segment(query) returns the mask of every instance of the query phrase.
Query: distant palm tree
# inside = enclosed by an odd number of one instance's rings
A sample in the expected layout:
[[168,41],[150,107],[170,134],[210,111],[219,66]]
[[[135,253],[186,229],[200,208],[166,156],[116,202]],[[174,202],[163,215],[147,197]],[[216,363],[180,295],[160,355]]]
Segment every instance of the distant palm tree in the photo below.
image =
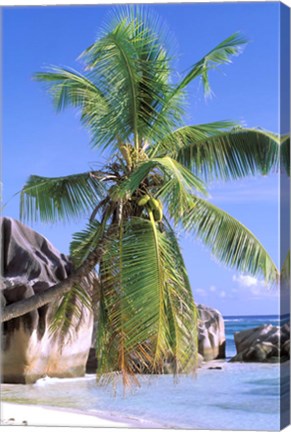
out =
[[[98,372],[121,371],[126,384],[138,369],[161,373],[165,360],[170,361],[174,372],[190,371],[195,367],[197,344],[196,310],[186,268],[176,234],[177,228],[192,233],[206,244],[218,260],[241,271],[261,275],[270,283],[277,281],[277,270],[269,255],[252,233],[235,219],[203,198],[206,194],[205,180],[214,179],[232,180],[259,173],[267,174],[277,159],[277,140],[272,134],[259,130],[245,129],[226,121],[186,126],[183,119],[186,88],[196,78],[201,77],[206,93],[210,92],[208,70],[229,62],[232,55],[237,55],[246,42],[238,33],[230,36],[193,65],[180,81],[172,69],[172,60],[165,46],[158,23],[153,24],[145,14],[133,10],[118,17],[99,39],[81,55],[86,65],[84,74],[68,69],[54,67],[46,73],[38,73],[35,78],[48,84],[58,110],[72,105],[80,110],[82,123],[90,130],[93,147],[111,152],[107,166],[85,173],[57,178],[31,176],[21,192],[21,218],[53,222],[91,214],[85,231],[75,234],[71,246],[71,255],[76,267],[82,267],[88,258],[98,250],[94,264],[98,264],[100,283],[100,293],[97,346]],[[67,312],[77,295],[86,302],[87,296],[84,290],[74,289],[63,298],[55,319],[55,327],[67,329],[70,322]],[[199,261],[192,264],[199,267]]]

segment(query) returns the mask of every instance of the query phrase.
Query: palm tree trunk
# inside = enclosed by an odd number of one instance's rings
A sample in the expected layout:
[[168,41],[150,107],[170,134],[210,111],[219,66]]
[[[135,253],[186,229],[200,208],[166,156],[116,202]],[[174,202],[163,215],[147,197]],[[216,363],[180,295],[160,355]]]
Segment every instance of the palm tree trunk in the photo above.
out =
[[56,299],[70,291],[73,285],[78,283],[93,270],[96,265],[101,259],[103,254],[106,238],[104,235],[96,250],[90,253],[88,257],[80,267],[69,276],[69,277],[53,286],[40,293],[11,304],[3,308],[1,312],[1,322],[4,322],[25,315],[25,314],[41,307],[56,300]]

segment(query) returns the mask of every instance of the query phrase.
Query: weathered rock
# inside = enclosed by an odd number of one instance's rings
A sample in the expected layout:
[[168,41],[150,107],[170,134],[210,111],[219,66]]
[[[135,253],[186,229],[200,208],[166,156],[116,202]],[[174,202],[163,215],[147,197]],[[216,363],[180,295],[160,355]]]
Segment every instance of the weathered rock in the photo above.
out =
[[288,356],[286,357],[290,358],[290,340],[286,340],[282,346],[281,349],[281,355],[284,356]]
[[198,368],[202,367],[202,365],[204,361],[204,360],[203,356],[199,353],[197,355],[197,366]]
[[276,326],[269,324],[235,333],[234,337],[237,353],[230,361],[259,362],[277,362],[289,359],[290,355],[290,342],[289,338],[290,332],[290,327],[289,323],[285,323],[282,327]]
[[225,332],[224,321],[222,316],[219,311],[216,310],[203,305],[198,305],[199,320],[198,333],[198,351],[203,357],[205,361],[217,359],[225,358]]
[[[3,326],[2,349],[2,381],[13,383],[31,383],[44,376],[57,377],[71,377],[82,376],[85,372],[85,367],[91,343],[93,324],[93,314],[83,307],[83,320],[75,320],[72,331],[64,338],[62,346],[60,342],[60,335],[57,331],[53,336],[49,330],[56,305],[49,304],[18,318],[5,322]],[[1,305],[8,305],[17,301],[31,296],[67,278],[72,271],[72,265],[67,257],[56,250],[47,239],[18,221],[8,218],[1,218],[3,273],[1,282]]]
[[286,342],[290,341],[290,323],[288,322],[281,326],[280,335],[281,333],[281,345],[282,345]]

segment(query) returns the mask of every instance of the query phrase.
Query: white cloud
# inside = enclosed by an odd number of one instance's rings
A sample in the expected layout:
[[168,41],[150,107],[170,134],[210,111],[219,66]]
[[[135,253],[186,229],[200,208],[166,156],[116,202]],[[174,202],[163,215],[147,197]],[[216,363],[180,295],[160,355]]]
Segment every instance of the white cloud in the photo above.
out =
[[240,284],[238,285],[249,287],[256,286],[260,285],[262,281],[260,281],[256,278],[252,276],[246,275],[242,275],[242,274],[238,276],[236,275],[234,275],[232,279],[236,282]]
[[209,291],[214,292],[217,290],[216,286],[212,285],[209,287]]
[[[277,297],[279,294],[279,290],[275,289],[271,289],[264,281],[252,276],[240,274],[241,275],[233,275],[232,280],[237,283],[240,287],[244,288],[248,288],[248,290],[252,296],[256,298],[269,297]],[[231,290],[234,292],[235,289]]]
[[222,290],[223,291],[220,291],[219,295],[221,298],[225,298],[226,296],[226,291]]

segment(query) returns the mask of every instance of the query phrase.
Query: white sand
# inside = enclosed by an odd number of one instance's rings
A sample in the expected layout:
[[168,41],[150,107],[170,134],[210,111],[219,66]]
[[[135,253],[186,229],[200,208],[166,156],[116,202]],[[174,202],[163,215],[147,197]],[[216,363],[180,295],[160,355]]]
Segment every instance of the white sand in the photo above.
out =
[[24,405],[1,402],[1,432],[5,429],[11,431],[11,426],[25,426],[25,431],[28,432],[27,426],[55,426],[93,427],[104,428],[117,428],[157,428],[161,426],[147,421],[113,415],[104,416],[100,413],[85,414],[68,409],[63,409],[33,405]]

